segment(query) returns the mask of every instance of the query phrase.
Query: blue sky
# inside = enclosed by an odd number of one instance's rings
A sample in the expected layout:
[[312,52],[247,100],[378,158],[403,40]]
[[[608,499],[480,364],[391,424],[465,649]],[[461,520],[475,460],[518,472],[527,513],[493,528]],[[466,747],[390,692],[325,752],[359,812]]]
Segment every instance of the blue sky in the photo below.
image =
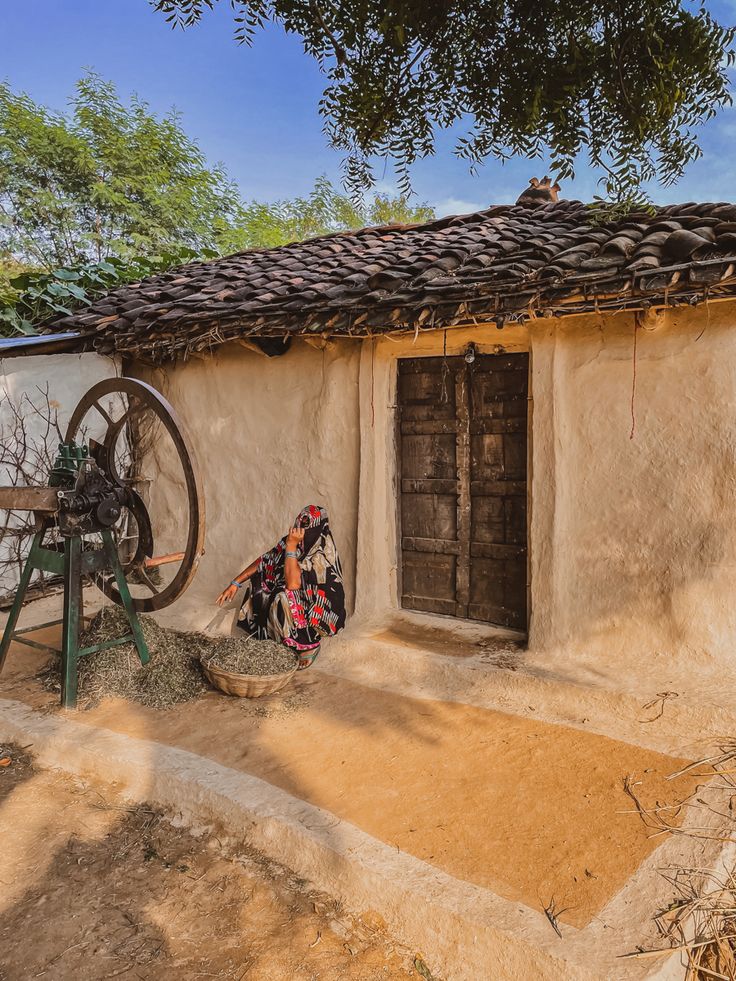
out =
[[[307,193],[317,175],[325,173],[338,182],[340,157],[326,145],[316,107],[325,82],[313,62],[304,55],[297,40],[272,27],[259,37],[251,50],[235,45],[226,2],[196,29],[174,33],[144,0],[0,0],[0,77],[53,108],[61,109],[83,69],[88,66],[115,82],[124,98],[136,91],[160,113],[174,105],[180,110],[186,131],[197,139],[211,161],[222,161],[239,184],[245,197],[267,200]],[[430,202],[442,215],[514,200],[531,176],[543,176],[544,163],[519,159],[504,165],[489,160],[475,176],[452,153],[453,139],[447,133],[439,138],[437,155],[416,165],[411,175],[418,200]],[[736,110],[731,109],[702,128],[703,159],[693,164],[677,187],[653,189],[655,200],[661,203],[692,200],[735,200]],[[574,182],[565,183],[562,196],[590,199],[596,190],[596,175],[582,165]],[[736,15],[736,0],[721,0],[708,6],[723,21],[730,24]]]

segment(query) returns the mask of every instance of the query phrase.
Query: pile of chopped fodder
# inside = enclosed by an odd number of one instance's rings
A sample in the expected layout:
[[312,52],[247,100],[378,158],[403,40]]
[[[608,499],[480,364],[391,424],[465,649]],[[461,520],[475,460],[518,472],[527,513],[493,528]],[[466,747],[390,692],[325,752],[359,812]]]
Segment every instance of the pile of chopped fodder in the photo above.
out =
[[208,651],[202,654],[202,660],[207,664],[222,670],[238,674],[259,676],[282,673],[292,670],[296,665],[298,658],[296,654],[284,645],[270,640],[260,640],[244,636],[242,637],[220,637],[209,641]]
[[[139,616],[141,627],[151,656],[148,664],[142,665],[133,643],[115,646],[99,652],[83,656],[78,662],[78,694],[80,699],[94,705],[104,697],[120,697],[154,708],[162,709],[197,697],[209,688],[198,662],[201,654],[212,642],[205,635],[179,632],[161,627],[151,616]],[[80,647],[92,646],[130,633],[130,627],[124,611],[118,605],[101,608],[81,638]],[[41,674],[46,687],[58,688],[60,681],[60,658],[55,658]]]
[[[212,637],[201,633],[177,631],[162,627],[150,616],[143,615],[139,618],[150,655],[149,664],[141,665],[134,643],[119,645],[82,657],[78,662],[78,698],[91,706],[106,697],[119,697],[158,709],[164,709],[199,696],[210,688],[200,667],[200,659],[226,670],[241,674],[266,675],[289,671],[296,665],[297,656],[280,643],[246,637]],[[123,608],[114,605],[104,607],[97,613],[80,639],[80,647],[93,646],[130,633],[130,627]],[[60,660],[57,656],[39,673],[44,686],[57,692],[60,687]]]

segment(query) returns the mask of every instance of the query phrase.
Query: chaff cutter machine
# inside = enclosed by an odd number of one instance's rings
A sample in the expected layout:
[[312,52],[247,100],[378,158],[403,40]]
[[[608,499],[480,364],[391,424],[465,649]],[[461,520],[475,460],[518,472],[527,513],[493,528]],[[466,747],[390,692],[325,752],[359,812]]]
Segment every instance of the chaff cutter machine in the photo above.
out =
[[[193,579],[204,544],[204,506],[198,472],[189,441],[170,404],[150,385],[130,377],[101,381],[87,392],[74,410],[46,487],[24,486],[0,487],[0,508],[34,513],[35,526],[30,550],[0,644],[0,672],[12,639],[36,648],[53,649],[24,635],[62,623],[61,670],[61,702],[64,707],[75,707],[77,692],[77,664],[80,657],[120,644],[134,642],[142,664],[150,658],[137,614],[163,609],[180,596]],[[80,648],[80,627],[83,620],[83,579],[91,579],[110,599],[125,609],[131,633],[96,645]],[[63,576],[63,619],[16,630],[19,615],[34,571]],[[165,538],[175,537],[183,549],[155,557],[153,525],[157,515],[166,528]],[[144,498],[157,486],[142,476],[142,465],[153,465],[165,486],[152,513]],[[178,566],[165,580],[160,573]]]

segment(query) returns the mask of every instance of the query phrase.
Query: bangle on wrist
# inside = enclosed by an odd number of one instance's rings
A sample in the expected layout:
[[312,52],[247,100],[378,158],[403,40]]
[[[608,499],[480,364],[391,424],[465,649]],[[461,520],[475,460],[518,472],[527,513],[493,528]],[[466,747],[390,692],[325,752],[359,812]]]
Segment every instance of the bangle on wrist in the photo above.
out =
[[298,558],[297,552],[295,551],[291,551],[287,550],[285,554],[287,558],[291,557],[292,558]]
[[240,588],[245,584],[233,579],[230,584],[237,587],[238,588]]

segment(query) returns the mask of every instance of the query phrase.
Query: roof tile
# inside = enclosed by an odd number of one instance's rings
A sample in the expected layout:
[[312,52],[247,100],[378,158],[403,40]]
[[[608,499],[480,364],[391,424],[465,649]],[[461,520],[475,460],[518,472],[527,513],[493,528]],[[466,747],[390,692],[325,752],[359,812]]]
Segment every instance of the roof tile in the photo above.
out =
[[439,219],[423,225],[397,225],[338,233],[268,250],[253,250],[210,261],[198,261],[113,291],[82,311],[49,326],[47,330],[80,331],[83,344],[98,350],[128,352],[157,360],[186,355],[188,351],[209,349],[233,337],[329,329],[336,333],[353,334],[398,327],[427,329],[485,317],[502,325],[505,319],[641,306],[641,302],[696,302],[715,292],[736,294],[736,203],[670,205],[615,221],[598,222],[591,208],[574,200],[533,207],[501,205],[470,214]]

